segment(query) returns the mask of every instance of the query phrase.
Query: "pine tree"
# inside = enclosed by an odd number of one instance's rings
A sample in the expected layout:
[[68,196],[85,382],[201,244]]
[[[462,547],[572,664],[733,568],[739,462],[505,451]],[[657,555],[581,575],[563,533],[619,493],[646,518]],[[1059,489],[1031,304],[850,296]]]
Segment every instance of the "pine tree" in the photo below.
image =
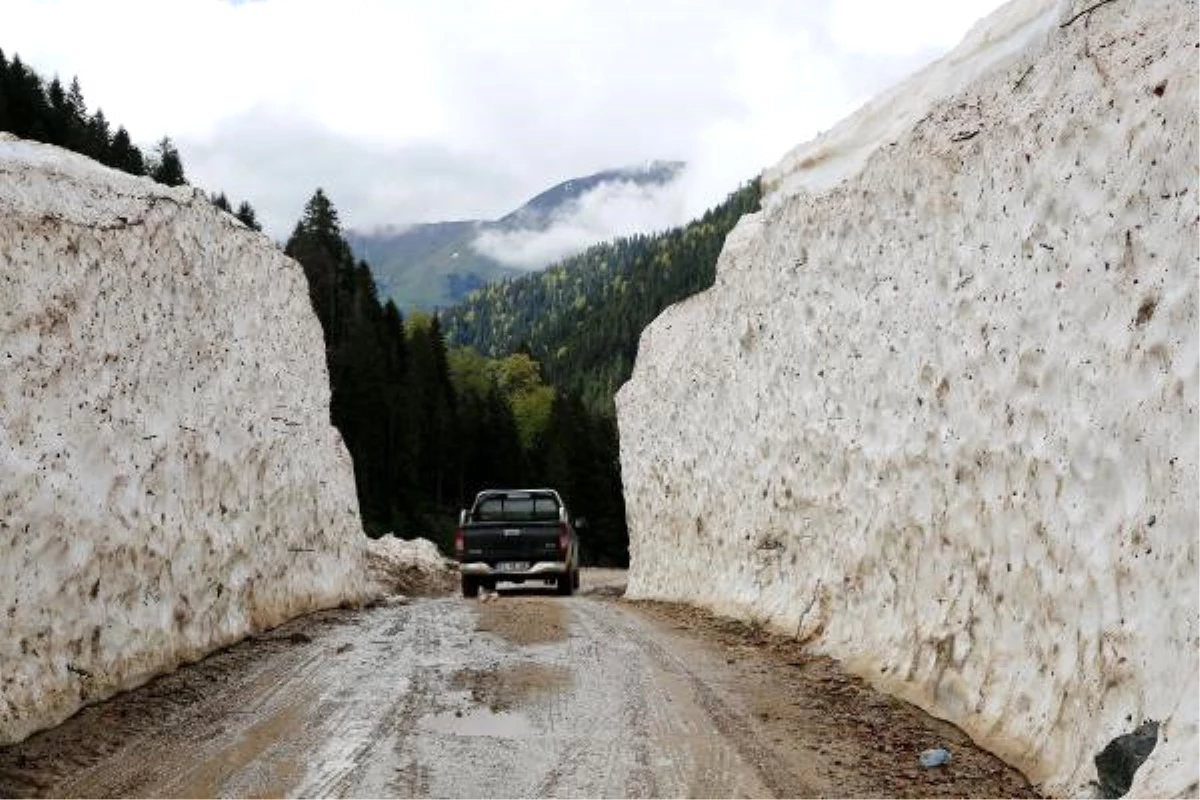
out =
[[111,146],[112,160],[112,166],[133,175],[145,175],[146,169],[142,153],[132,142],[128,133],[123,126],[119,126],[112,138]]
[[461,474],[458,463],[458,421],[455,395],[449,373],[445,342],[436,315],[414,329],[411,336],[411,385],[415,402],[415,423],[418,432],[417,443],[418,471],[424,491],[435,509],[460,502],[457,477]]
[[0,131],[6,131],[11,130],[12,120],[8,109],[9,105],[7,90],[9,71],[9,62],[0,48]]
[[85,139],[81,153],[109,166],[115,166],[112,151],[111,134],[107,120],[102,110],[98,109],[88,121],[85,132]]
[[383,308],[381,334],[386,361],[386,414],[380,425],[390,457],[386,477],[395,505],[394,516],[407,528],[413,525],[411,510],[420,504],[415,465],[417,448],[413,423],[414,411],[409,390],[409,348],[403,316],[394,302],[389,299]]
[[156,147],[154,163],[149,176],[157,182],[172,187],[183,185],[187,183],[181,158],[178,151],[168,136],[162,138]]
[[318,188],[305,206],[304,214],[285,246],[285,253],[301,263],[308,279],[310,298],[324,331],[327,349],[342,325],[342,312],[339,294],[340,275],[353,269],[352,253],[342,236],[337,213],[322,189]]
[[59,79],[55,77],[46,87],[46,97],[50,112],[50,121],[48,125],[47,136],[48,143],[68,148],[72,147],[74,136],[74,132],[71,127],[71,107],[68,102],[67,95]]
[[[412,387],[415,377],[413,350],[428,352],[429,386],[438,386],[436,355],[417,332],[408,337],[404,322],[393,302],[381,307],[369,266],[364,262],[356,263],[340,229],[337,212],[320,188],[312,195],[284,250],[303,265],[313,307],[322,326],[331,390],[331,421],[338,428],[354,462],[356,486],[365,529],[372,535],[417,525],[423,512],[435,512],[434,480],[419,482],[420,446],[416,432],[423,424],[422,413],[429,414],[437,443],[445,442],[446,421],[417,401]],[[453,400],[442,397],[438,409],[453,408]]]
[[45,95],[42,80],[35,72],[25,67],[18,56],[14,55],[9,64],[3,89],[6,98],[10,120],[9,130],[20,137],[45,142],[49,137],[49,125],[50,110]]
[[68,148],[81,153],[86,141],[87,121],[87,110],[78,78],[77,76],[72,78],[67,97],[67,116],[66,125],[68,132],[68,138],[64,144]]
[[243,201],[238,207],[237,211],[235,216],[244,224],[249,228],[256,231],[261,231],[262,227],[258,220],[255,212],[252,206],[247,201]]

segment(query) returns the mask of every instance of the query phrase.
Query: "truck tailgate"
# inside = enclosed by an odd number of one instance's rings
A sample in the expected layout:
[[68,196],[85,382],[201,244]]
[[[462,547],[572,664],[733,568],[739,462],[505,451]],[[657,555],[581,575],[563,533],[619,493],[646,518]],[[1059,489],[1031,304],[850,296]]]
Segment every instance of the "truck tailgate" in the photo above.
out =
[[558,523],[551,522],[539,523],[490,523],[473,523],[464,530],[465,561],[485,560],[493,564],[500,562],[530,562],[562,560],[559,544],[560,529]]

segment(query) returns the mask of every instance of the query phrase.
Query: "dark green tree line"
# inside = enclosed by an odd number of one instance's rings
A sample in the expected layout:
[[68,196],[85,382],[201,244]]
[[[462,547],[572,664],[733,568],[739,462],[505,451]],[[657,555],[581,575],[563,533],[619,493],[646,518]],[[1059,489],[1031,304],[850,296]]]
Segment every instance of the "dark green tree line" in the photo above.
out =
[[367,264],[354,259],[332,203],[322,190],[315,191],[284,250],[303,265],[312,303],[321,324],[332,391],[331,416],[353,459],[358,497],[365,527],[372,536],[388,531],[428,537],[448,548],[457,509],[470,503],[477,491],[490,487],[551,486],[560,490],[576,514],[587,516],[593,524],[584,535],[585,556],[593,563],[627,564],[627,540],[613,423],[590,412],[576,394],[561,393],[544,381],[539,364],[527,353],[514,353],[500,359],[485,358],[469,348],[448,348],[438,316],[416,316],[406,321],[392,301],[381,304]]
[[[114,131],[101,108],[89,114],[78,79],[73,79],[66,90],[57,76],[47,82],[14,54],[10,61],[0,50],[0,129],[22,138],[54,145],[79,153],[110,167],[135,175],[148,177],[169,187],[188,184],[182,157],[169,136],[161,138],[148,157],[134,144],[127,130],[121,125]],[[214,204],[235,216],[250,228],[261,231],[254,209],[246,202],[241,203],[235,213],[221,192],[213,198]]]
[[47,83],[15,54],[10,61],[0,50],[0,129],[24,138],[60,146],[90,157],[108,166],[137,175],[147,175],[146,159],[122,125],[114,131],[101,109],[89,114],[77,79],[72,80],[70,87],[65,89],[57,77]]

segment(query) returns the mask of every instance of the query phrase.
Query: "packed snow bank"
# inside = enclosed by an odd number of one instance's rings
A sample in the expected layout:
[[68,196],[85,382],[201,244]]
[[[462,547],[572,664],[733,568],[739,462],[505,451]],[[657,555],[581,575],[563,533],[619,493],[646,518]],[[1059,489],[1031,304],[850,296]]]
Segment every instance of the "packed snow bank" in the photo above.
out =
[[0,620],[0,744],[57,723],[79,707],[298,614],[367,598],[365,550],[349,456],[329,419],[329,391],[321,329],[310,307],[303,270],[262,236],[247,229],[188,187],[170,189],[114,171],[66,151],[0,136]]
[[[666,311],[643,335],[633,377],[618,395],[622,467],[631,537],[630,596],[692,602],[722,613],[761,620],[807,640],[874,682],[956,723],[1053,794],[1089,794],[1096,754],[1147,719],[1161,721],[1157,745],[1133,782],[1134,795],[1177,795],[1197,792],[1198,633],[1197,10],[1196,2],[1117,0],[1067,23],[1085,3],[1015,3],[978,27],[948,63],[973,65],[972,51],[998,24],[1024,46],[972,72],[961,91],[932,100],[922,73],[889,96],[924,103],[899,132],[855,131],[851,121],[822,144],[822,160],[795,153],[768,175],[764,212],[743,220],[727,239],[714,288]],[[873,144],[830,174],[806,174],[844,155],[834,141]]]
[[1057,0],[1013,0],[970,31],[960,46],[907,81],[881,94],[829,131],[795,148],[778,165],[764,172],[764,205],[771,207],[802,191],[814,192],[831,188],[862,168],[867,160],[876,150],[903,137],[935,103],[958,93],[987,73],[1008,65],[1044,41],[1047,34],[1057,26],[1064,11],[1071,4]]
[[445,558],[431,541],[420,538],[405,540],[390,533],[368,542],[368,559],[369,573],[375,583],[377,595],[424,595],[445,593],[454,589],[458,579],[458,574],[453,562]]

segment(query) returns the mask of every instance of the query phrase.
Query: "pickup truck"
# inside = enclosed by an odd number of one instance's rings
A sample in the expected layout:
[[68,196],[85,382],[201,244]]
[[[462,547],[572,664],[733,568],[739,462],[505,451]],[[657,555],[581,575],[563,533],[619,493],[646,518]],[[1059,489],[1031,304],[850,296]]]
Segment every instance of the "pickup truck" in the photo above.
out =
[[556,584],[559,595],[571,595],[579,585],[579,551],[576,527],[585,527],[584,519],[572,520],[560,496],[552,489],[485,490],[477,495],[471,508],[462,510],[455,536],[455,553],[460,566],[462,590],[464,597],[475,597],[480,588],[494,590],[498,581],[522,583],[528,580],[539,580]]

